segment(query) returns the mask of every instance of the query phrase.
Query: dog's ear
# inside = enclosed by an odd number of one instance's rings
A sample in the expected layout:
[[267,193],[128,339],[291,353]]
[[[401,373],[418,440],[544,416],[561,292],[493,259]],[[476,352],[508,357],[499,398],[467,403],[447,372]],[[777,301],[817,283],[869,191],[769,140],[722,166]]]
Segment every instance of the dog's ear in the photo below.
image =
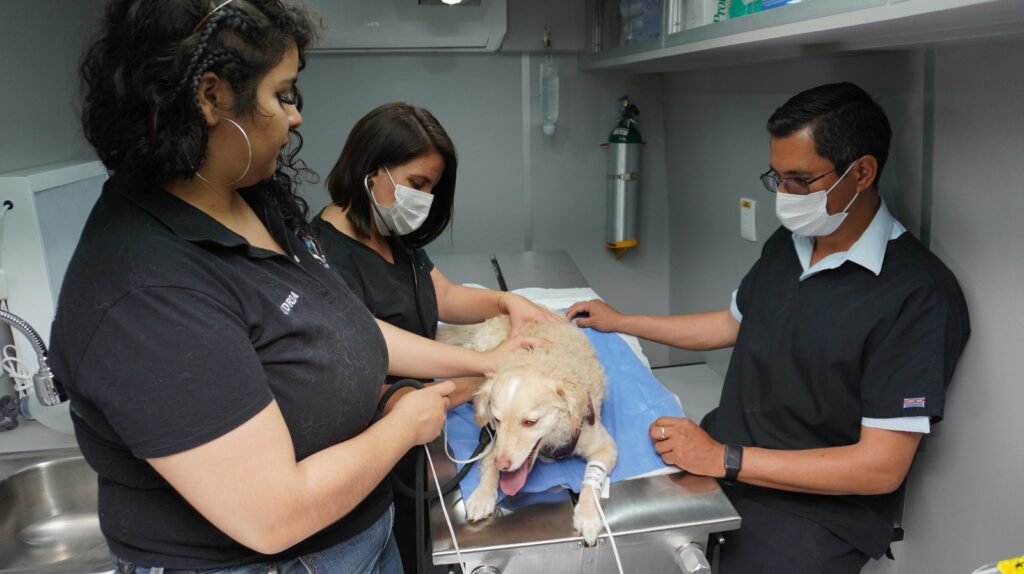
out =
[[495,373],[491,372],[486,374],[486,381],[474,392],[473,401],[475,409],[475,420],[478,426],[483,427],[492,422],[491,407],[492,394],[494,377]]
[[568,414],[572,428],[577,428],[581,426],[584,418],[587,416],[588,403],[589,403],[587,395],[582,388],[570,379],[566,378],[561,378],[555,391],[561,400]]

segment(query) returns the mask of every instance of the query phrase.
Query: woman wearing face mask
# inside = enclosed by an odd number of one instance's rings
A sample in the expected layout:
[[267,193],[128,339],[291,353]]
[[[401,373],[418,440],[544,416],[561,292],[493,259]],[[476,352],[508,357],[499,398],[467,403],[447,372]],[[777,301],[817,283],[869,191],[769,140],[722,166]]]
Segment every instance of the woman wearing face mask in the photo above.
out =
[[[453,284],[430,260],[423,248],[444,232],[452,218],[458,160],[453,143],[436,118],[426,109],[395,101],[372,110],[355,124],[326,183],[332,202],[311,222],[334,270],[340,274],[376,317],[410,332],[433,339],[437,321],[456,324],[477,323],[502,312],[510,315],[514,334],[525,322],[555,320],[554,314],[518,295]],[[452,405],[469,399],[476,386],[468,384],[457,389]]]
[[[331,266],[379,319],[425,337],[435,337],[437,320],[458,324],[477,323],[502,312],[510,315],[514,331],[528,320],[557,320],[552,313],[515,294],[472,288],[452,283],[432,263],[423,248],[443,232],[452,218],[457,166],[455,147],[444,129],[430,111],[405,103],[396,102],[381,105],[356,122],[326,183],[332,202],[312,221]],[[407,571],[414,571],[415,525],[413,518],[401,520],[403,511],[414,512],[398,497],[396,506],[400,519],[396,521],[396,535]],[[456,379],[456,390],[450,397],[452,406],[468,401],[481,381],[480,377]],[[408,485],[414,472],[408,460],[397,472]]]

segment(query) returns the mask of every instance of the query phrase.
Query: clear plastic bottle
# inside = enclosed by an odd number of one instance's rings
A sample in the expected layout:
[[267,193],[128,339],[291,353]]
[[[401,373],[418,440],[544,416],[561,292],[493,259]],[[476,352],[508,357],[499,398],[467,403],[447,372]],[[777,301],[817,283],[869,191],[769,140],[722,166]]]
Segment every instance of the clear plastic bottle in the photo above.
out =
[[558,118],[559,106],[559,76],[557,63],[550,53],[545,55],[540,67],[540,102],[543,132],[547,135],[553,135]]

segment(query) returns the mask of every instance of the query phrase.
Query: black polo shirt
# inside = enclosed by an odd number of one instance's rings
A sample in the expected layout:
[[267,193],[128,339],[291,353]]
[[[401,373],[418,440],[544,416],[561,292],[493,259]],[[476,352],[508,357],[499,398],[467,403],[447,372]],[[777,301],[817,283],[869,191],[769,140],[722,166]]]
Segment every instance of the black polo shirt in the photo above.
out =
[[[435,289],[430,274],[435,266],[422,248],[412,250],[419,290],[417,294],[409,253],[392,237],[387,237],[395,263],[390,263],[371,248],[338,230],[319,216],[312,220],[312,226],[333,270],[340,275],[375,317],[402,329],[431,339],[435,338],[438,318],[438,309]],[[422,322],[418,314],[416,297],[418,296]]]
[[365,307],[334,273],[318,262],[285,223],[273,202],[253,190],[242,194],[288,255],[257,248],[195,208],[160,188],[128,189],[116,175],[108,181],[87,222],[65,278],[52,334],[52,368],[68,390],[77,440],[87,460],[99,475],[99,511],[101,527],[113,553],[140,565],[195,569],[289,558],[321,550],[364,530],[387,509],[392,497],[386,480],[346,517],[276,557],[259,556],[219,531],[184,500],[144,459],[175,454],[209,442],[240,426],[275,399],[289,429],[298,460],[360,434],[371,421],[388,362],[385,340]]
[[[803,271],[789,231],[781,227],[765,244],[761,256],[742,281],[736,297],[743,318],[718,407],[708,415],[704,425],[719,442],[776,449],[791,450],[851,445],[859,441],[862,418],[893,418],[928,415],[934,423],[942,419],[945,392],[970,331],[965,301],[956,279],[943,263],[907,232],[887,242],[879,275],[851,261],[800,280]],[[832,496],[796,493],[739,484],[726,490],[732,496],[753,496],[765,504],[818,522],[868,555],[878,558],[891,540],[895,494],[872,496]]]

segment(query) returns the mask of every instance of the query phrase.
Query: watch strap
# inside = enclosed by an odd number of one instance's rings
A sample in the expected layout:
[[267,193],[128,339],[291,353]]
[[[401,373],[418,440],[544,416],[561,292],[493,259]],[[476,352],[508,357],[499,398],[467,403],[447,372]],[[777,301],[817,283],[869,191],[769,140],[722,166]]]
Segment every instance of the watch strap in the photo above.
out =
[[725,447],[724,463],[725,473],[724,481],[729,484],[735,483],[737,479],[742,466],[743,447],[728,443]]

